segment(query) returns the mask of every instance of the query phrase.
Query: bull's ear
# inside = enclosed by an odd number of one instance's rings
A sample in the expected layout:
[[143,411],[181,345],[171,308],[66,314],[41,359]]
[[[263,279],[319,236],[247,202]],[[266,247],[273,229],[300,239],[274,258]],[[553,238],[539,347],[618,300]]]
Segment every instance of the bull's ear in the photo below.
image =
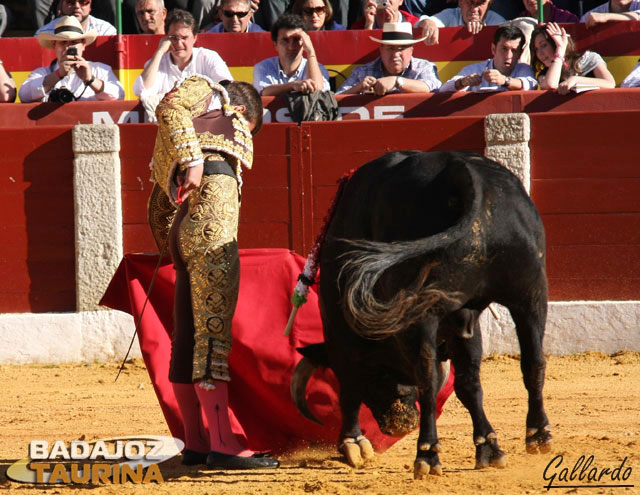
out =
[[329,367],[329,363],[328,350],[326,343],[318,343],[320,344],[315,344],[302,348],[297,348],[296,350],[305,357],[312,361],[314,365],[322,367]]

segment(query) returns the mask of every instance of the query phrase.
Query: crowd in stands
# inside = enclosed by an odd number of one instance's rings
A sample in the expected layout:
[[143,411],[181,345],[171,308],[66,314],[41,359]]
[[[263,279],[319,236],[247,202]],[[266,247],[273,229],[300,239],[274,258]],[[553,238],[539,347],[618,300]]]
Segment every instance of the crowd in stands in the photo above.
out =
[[[153,56],[146,64],[133,89],[152,119],[156,105],[177,81],[193,75],[203,75],[214,81],[231,80],[232,76],[224,60],[213,50],[195,47],[198,33],[234,33],[270,31],[276,55],[254,65],[253,84],[263,96],[329,91],[329,74],[319,61],[308,32],[323,30],[380,29],[380,36],[370,36],[379,46],[380,56],[373,61],[355,68],[336,93],[372,93],[379,95],[397,92],[416,93],[456,91],[494,91],[552,89],[564,94],[581,85],[615,88],[615,81],[603,58],[593,51],[577,52],[572,39],[559,23],[584,22],[588,28],[611,21],[640,21],[640,0],[611,0],[601,5],[588,0],[542,0],[546,24],[537,25],[539,0],[362,0],[354,12],[352,0],[190,0],[191,12],[176,8],[167,13],[168,0],[124,0],[132,6],[136,33],[163,35]],[[48,66],[35,69],[21,86],[18,93],[22,102],[124,99],[124,90],[109,65],[83,58],[84,48],[101,35],[114,35],[118,32],[111,23],[94,15],[92,0],[53,0],[46,9],[36,0],[32,0],[34,19],[43,24],[35,32],[40,45],[55,51],[55,59]],[[500,25],[487,52],[491,58],[464,68],[449,81],[440,81],[435,64],[412,56],[415,43],[438,44],[440,27],[461,26],[475,35],[487,25]],[[0,102],[15,101],[16,86],[0,60]],[[640,62],[622,83],[620,87],[640,86]],[[57,16],[50,21],[41,12]]]

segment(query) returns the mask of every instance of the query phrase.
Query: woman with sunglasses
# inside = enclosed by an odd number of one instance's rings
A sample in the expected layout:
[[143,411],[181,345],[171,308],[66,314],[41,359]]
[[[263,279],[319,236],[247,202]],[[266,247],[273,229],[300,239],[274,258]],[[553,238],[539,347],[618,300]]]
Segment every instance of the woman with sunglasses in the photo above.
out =
[[333,10],[329,0],[295,0],[292,9],[292,13],[302,17],[306,32],[314,31],[329,30],[344,30],[345,27],[333,20]]

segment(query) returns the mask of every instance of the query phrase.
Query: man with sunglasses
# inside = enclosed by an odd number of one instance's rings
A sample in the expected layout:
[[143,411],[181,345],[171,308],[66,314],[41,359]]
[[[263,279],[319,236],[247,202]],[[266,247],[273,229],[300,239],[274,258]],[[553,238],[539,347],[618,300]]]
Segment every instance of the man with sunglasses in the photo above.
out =
[[62,16],[74,16],[80,23],[84,33],[95,30],[98,36],[111,36],[117,34],[116,28],[111,24],[103,20],[90,15],[91,9],[91,0],[60,0],[57,9],[57,13],[58,17],[36,31],[35,36],[37,36],[41,33],[54,33],[56,25]]
[[222,21],[206,32],[209,33],[225,33],[264,32],[264,29],[250,20],[252,14],[250,0],[222,0],[218,8],[219,17]]
[[147,116],[150,121],[155,121],[154,110],[161,98],[174,87],[176,82],[192,76],[205,76],[215,82],[219,82],[223,80],[234,80],[226,64],[216,51],[194,46],[197,38],[198,27],[194,18],[189,12],[175,8],[168,14],[166,22],[166,37],[160,40],[158,48],[151,59],[145,64],[145,68],[134,84],[133,91],[140,99],[147,112]]

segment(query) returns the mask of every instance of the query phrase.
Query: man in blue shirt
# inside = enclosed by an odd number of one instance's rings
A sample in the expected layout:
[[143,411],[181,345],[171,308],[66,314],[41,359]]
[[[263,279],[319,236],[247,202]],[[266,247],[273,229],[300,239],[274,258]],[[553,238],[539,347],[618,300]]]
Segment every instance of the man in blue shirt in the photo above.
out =
[[519,90],[535,90],[538,85],[533,68],[527,64],[519,63],[525,42],[525,37],[522,31],[514,25],[505,24],[496,30],[491,48],[493,58],[474,64],[465,67],[455,76],[448,81],[440,88],[440,92],[469,91],[473,92]]
[[[326,91],[330,89],[328,72],[318,62],[314,47],[309,36],[304,30],[303,22],[301,17],[293,14],[284,14],[272,25],[271,36],[278,55],[260,62],[254,67],[253,84],[262,96],[275,96],[291,92],[309,93],[322,90]],[[302,55],[306,53],[306,58]]]
[[441,86],[435,64],[423,59],[413,58],[413,45],[424,40],[426,38],[413,39],[411,23],[384,23],[382,39],[370,37],[373,41],[380,43],[380,56],[372,62],[356,68],[342,86],[337,93],[349,94],[366,93],[370,92],[380,96],[389,93],[397,92],[414,93],[426,93],[435,90]]

